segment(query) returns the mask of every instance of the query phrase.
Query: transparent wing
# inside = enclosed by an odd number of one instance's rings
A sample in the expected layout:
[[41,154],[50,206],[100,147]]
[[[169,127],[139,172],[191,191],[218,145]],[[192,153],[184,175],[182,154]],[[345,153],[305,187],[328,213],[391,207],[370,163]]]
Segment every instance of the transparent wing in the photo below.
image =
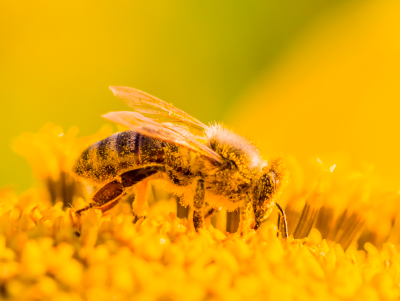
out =
[[119,111],[117,112],[112,112],[102,115],[103,118],[122,125],[130,129],[143,135],[155,138],[174,144],[182,146],[190,150],[198,153],[204,157],[208,158],[212,162],[222,164],[222,158],[210,148],[196,140],[196,136],[183,132],[181,128],[175,128],[172,126],[165,125],[146,117],[139,113],[127,111]]
[[188,114],[170,104],[144,92],[133,88],[121,86],[110,86],[110,88],[116,97],[120,98],[126,102],[129,106],[146,117],[159,122],[172,124],[176,127],[183,127],[188,131],[195,135],[202,135],[207,126]]

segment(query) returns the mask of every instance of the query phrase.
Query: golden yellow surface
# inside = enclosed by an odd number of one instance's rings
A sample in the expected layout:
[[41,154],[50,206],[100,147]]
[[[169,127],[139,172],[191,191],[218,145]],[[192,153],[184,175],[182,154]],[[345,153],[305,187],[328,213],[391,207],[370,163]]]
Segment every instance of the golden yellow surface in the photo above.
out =
[[[81,182],[65,182],[65,173],[70,174],[71,166],[83,147],[106,133],[100,131],[96,136],[77,139],[72,128],[64,134],[61,128],[49,124],[37,134],[25,134],[17,140],[15,148],[28,159],[30,154],[35,153],[42,162],[33,166],[42,185],[18,196],[8,189],[0,190],[0,300],[250,300],[397,300],[400,296],[399,225],[397,219],[399,195],[385,194],[385,206],[377,205],[374,196],[382,194],[374,178],[367,174],[337,171],[335,165],[327,166],[320,160],[314,167],[314,181],[306,179],[302,168],[293,160],[287,162],[291,169],[293,185],[286,189],[280,203],[286,203],[290,237],[286,240],[278,236],[274,218],[263,223],[259,229],[242,236],[225,232],[224,210],[216,214],[216,222],[206,219],[205,228],[196,233],[190,220],[176,218],[176,200],[164,194],[153,193],[147,218],[134,222],[132,211],[132,198],[127,198],[113,209],[104,214],[92,208],[80,217],[75,216],[75,209],[83,208],[90,198],[74,186]],[[66,189],[73,192],[70,201],[66,201]],[[318,215],[306,214],[303,209],[308,207]],[[322,215],[330,209],[333,216]],[[326,217],[321,222],[317,216]],[[306,230],[308,223],[313,227]]]
[[[78,222],[73,216],[73,209],[61,210],[62,203],[51,206],[21,199],[14,199],[3,196],[0,208],[0,280],[2,300],[246,300],[395,300],[399,297],[400,267],[398,247],[387,242],[379,252],[372,244],[365,244],[366,252],[351,248],[345,252],[340,245],[322,240],[318,230],[313,230],[308,239],[295,240],[291,237],[286,241],[276,237],[276,227],[269,221],[258,230],[243,237],[225,233],[209,224],[199,234],[190,229],[187,220],[177,219],[174,212],[175,201],[160,201],[151,207],[149,217],[134,224],[129,203],[122,204],[111,214],[102,218],[100,213],[92,210]],[[75,234],[80,227],[80,238]]]

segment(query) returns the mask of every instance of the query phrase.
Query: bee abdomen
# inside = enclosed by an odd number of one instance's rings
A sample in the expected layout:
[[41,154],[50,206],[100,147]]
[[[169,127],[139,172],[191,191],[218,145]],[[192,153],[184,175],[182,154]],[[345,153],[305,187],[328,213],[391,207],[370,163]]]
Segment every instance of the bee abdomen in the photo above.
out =
[[89,180],[100,183],[109,180],[113,179],[118,175],[127,170],[133,169],[139,165],[145,165],[153,163],[165,164],[165,151],[166,143],[160,140],[142,135],[133,131],[129,130],[121,133],[114,134],[101,141],[97,142],[84,151],[78,160],[74,168],[75,173],[80,176]]
[[128,156],[133,156],[137,155],[137,148],[136,143],[138,136],[142,136],[140,134],[132,131],[126,131],[124,132],[115,134],[116,136],[116,141],[115,150],[117,153],[119,158],[124,158]]
[[115,134],[105,139],[95,143],[83,152],[81,156],[74,167],[74,172],[78,175],[84,178],[97,182],[101,182],[110,178],[115,177],[118,173],[119,168],[118,155],[116,151],[116,142],[119,134]]
[[166,143],[158,139],[142,135],[138,133],[131,131],[127,131],[118,134],[116,146],[116,150],[118,154],[119,166],[120,170],[121,169],[129,168],[131,166],[144,165],[154,163],[162,164],[165,163],[165,151]]

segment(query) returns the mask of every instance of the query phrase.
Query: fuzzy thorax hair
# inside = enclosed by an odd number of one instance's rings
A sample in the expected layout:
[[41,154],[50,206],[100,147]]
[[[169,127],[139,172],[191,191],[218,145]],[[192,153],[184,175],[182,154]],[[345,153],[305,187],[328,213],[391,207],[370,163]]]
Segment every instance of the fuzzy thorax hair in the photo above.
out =
[[221,124],[216,123],[210,125],[206,130],[207,145],[219,154],[225,159],[234,161],[240,170],[240,165],[245,164],[250,168],[255,168],[259,167],[261,168],[267,163],[264,163],[257,148],[250,142],[243,137],[233,132],[225,127]]

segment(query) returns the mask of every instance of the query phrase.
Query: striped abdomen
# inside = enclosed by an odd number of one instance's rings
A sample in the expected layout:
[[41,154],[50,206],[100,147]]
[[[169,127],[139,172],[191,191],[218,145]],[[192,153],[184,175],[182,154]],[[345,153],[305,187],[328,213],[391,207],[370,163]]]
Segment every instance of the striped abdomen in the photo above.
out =
[[79,176],[92,181],[99,183],[112,180],[125,171],[134,169],[140,166],[144,166],[152,163],[165,164],[165,153],[168,146],[166,142],[153,138],[142,135],[129,130],[121,133],[114,134],[107,138],[94,144],[84,151],[74,167],[74,172]]

